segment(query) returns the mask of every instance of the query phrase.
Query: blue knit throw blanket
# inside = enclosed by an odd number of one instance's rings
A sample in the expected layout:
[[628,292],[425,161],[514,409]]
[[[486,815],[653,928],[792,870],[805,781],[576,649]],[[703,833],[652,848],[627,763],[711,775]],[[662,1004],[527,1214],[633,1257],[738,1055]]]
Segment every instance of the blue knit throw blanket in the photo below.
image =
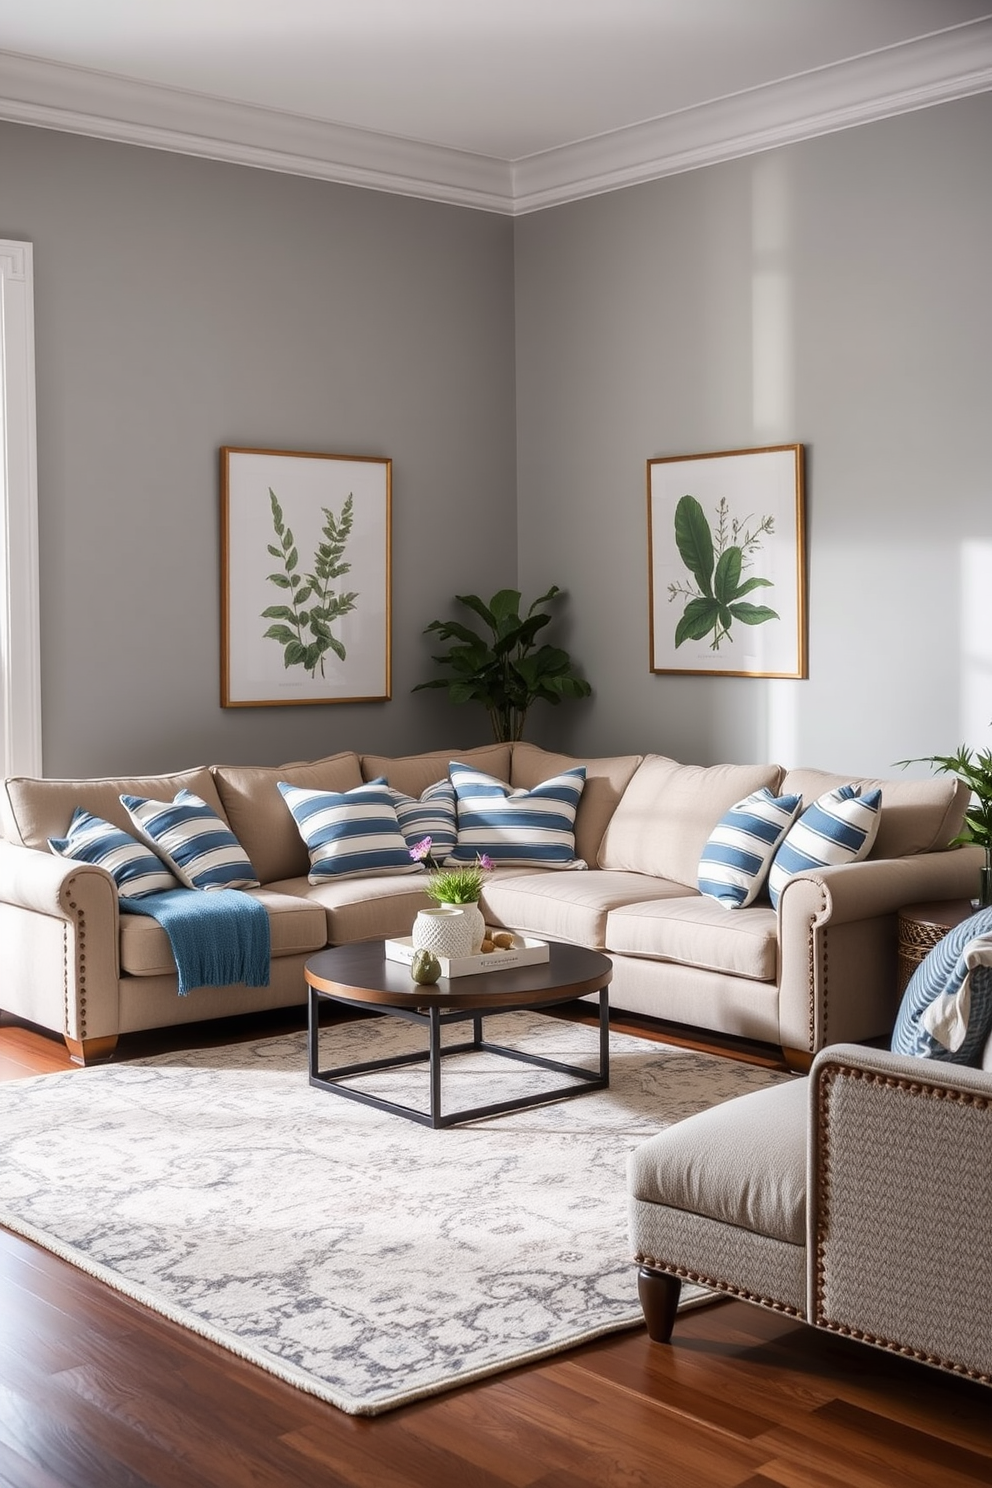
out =
[[230,889],[204,891],[180,887],[133,899],[120,899],[121,912],[145,914],[158,922],[169,937],[178,972],[178,993],[185,996],[194,987],[242,984],[255,988],[269,985],[270,933],[269,917],[263,905],[242,891]]

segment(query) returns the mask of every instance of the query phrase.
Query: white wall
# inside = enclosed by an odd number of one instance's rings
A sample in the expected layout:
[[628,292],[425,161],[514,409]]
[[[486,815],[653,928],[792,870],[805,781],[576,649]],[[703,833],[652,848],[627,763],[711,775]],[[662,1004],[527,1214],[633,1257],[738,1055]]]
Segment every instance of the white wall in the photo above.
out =
[[[556,740],[584,753],[650,749],[695,761],[762,759],[885,775],[899,759],[992,742],[992,291],[992,95],[985,95],[529,216],[516,224],[519,573],[523,585],[569,575],[570,646],[596,688],[595,705],[560,710],[554,719]],[[809,680],[794,682],[649,673],[645,465],[648,458],[781,443],[806,445],[809,570]]]

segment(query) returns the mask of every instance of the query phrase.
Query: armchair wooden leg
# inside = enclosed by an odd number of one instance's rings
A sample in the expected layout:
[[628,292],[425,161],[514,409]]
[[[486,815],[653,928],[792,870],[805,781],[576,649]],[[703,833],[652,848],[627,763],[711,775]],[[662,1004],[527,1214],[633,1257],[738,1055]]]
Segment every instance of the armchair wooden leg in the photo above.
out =
[[65,1035],[64,1041],[73,1062],[85,1066],[108,1061],[112,1058],[118,1041],[117,1035],[91,1039],[77,1040]]
[[642,1265],[638,1272],[638,1294],[649,1336],[654,1342],[670,1343],[681,1291],[681,1280],[677,1277]]

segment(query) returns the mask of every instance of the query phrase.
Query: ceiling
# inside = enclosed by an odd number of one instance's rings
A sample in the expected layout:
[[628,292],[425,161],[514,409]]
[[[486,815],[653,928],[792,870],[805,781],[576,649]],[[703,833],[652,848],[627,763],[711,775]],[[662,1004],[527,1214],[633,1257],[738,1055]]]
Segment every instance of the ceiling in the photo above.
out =
[[529,210],[992,88],[992,14],[988,0],[86,0],[0,0],[0,117],[512,213]]

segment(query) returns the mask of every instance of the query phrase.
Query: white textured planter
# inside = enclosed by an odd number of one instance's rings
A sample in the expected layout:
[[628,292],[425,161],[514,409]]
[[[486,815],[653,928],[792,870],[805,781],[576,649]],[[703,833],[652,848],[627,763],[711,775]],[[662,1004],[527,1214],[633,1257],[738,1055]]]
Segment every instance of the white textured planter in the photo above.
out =
[[412,927],[412,942],[415,949],[428,949],[436,955],[455,959],[473,954],[473,925],[463,906],[444,906],[419,911]]
[[461,910],[465,915],[471,928],[472,941],[470,950],[468,954],[479,954],[485,934],[486,928],[485,919],[477,901],[456,906],[442,905],[441,908],[456,908]]

